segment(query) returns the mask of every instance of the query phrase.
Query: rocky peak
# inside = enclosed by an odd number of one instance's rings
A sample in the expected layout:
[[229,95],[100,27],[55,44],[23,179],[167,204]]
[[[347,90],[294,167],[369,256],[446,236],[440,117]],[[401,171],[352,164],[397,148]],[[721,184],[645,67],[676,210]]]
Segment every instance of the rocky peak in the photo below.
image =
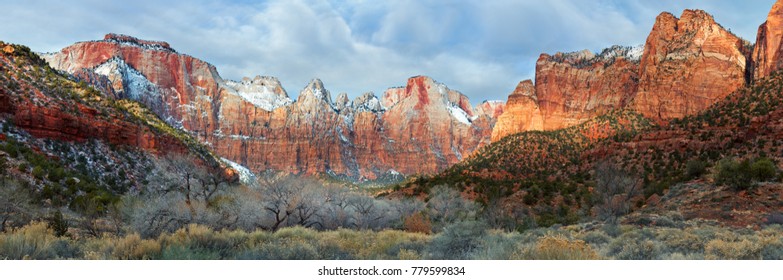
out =
[[324,103],[334,108],[334,104],[332,102],[331,95],[329,91],[325,89],[323,83],[319,78],[315,78],[301,91],[297,100],[298,103],[305,104],[315,105]]
[[373,92],[367,92],[356,98],[353,102],[354,109],[359,112],[366,111],[375,112],[379,112],[384,111],[380,101]]
[[520,82],[515,89],[509,96],[502,113],[498,116],[497,121],[491,133],[491,142],[499,140],[505,136],[525,131],[536,130],[543,130],[543,124],[542,114],[536,96],[536,90],[532,81],[528,79]]
[[701,29],[716,24],[713,16],[702,10],[697,10],[685,9],[677,22],[677,27],[678,31],[687,33]]
[[486,100],[476,106],[475,110],[476,115],[484,115],[492,119],[496,119],[503,114],[505,107],[506,102],[501,100]]
[[561,63],[578,68],[584,68],[592,66],[598,63],[602,63],[606,65],[610,65],[620,58],[636,63],[640,61],[644,49],[643,45],[632,47],[615,45],[604,49],[598,55],[588,50],[584,50],[576,52],[565,53],[559,52],[553,55],[545,54],[547,53],[541,54],[537,63]]
[[571,52],[566,53],[558,52],[553,55],[550,55],[545,53],[541,54],[539,60],[544,60],[570,64],[575,65],[583,64],[584,62],[589,61],[595,58],[595,54],[586,49],[581,51]]
[[537,98],[535,94],[535,87],[532,80],[528,79],[525,80],[521,81],[520,81],[516,88],[514,90],[509,96],[509,97],[514,96],[523,96],[528,97],[535,101]]
[[783,68],[783,59],[781,59],[781,40],[783,37],[783,0],[778,0],[772,7],[765,22],[759,26],[756,42],[753,52],[753,67],[752,71],[753,79],[757,80],[767,76],[779,69]]
[[745,84],[746,56],[748,52],[746,48],[747,43],[725,29],[714,21],[712,16],[701,10],[685,10],[679,19],[668,13],[663,13],[658,16],[650,34],[647,39],[639,69],[639,88],[633,102],[632,107],[647,117],[661,122],[694,114],[699,112]]
[[346,109],[347,108],[351,108],[353,105],[347,94],[348,93],[343,92],[343,93],[338,94],[335,101],[335,106],[337,110],[342,111]]
[[134,45],[145,48],[151,49],[168,50],[166,51],[176,52],[170,46],[167,42],[159,41],[142,40],[131,36],[119,34],[110,33],[105,35],[103,41],[110,42],[115,42],[117,43]]
[[257,76],[252,79],[248,77],[244,77],[240,82],[226,80],[224,86],[228,89],[230,93],[236,94],[254,105],[267,111],[272,111],[277,108],[289,105],[293,102],[289,97],[277,78],[266,76]]

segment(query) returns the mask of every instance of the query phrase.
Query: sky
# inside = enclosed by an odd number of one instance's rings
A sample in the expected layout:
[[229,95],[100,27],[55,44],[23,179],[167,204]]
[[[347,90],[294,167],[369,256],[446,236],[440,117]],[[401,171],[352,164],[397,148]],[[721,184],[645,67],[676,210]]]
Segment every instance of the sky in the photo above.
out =
[[121,33],[144,39],[166,41],[179,52],[199,58],[215,65],[223,78],[235,80],[258,75],[278,77],[292,99],[314,78],[320,78],[333,96],[346,91],[352,98],[370,90],[380,96],[386,88],[405,85],[407,78],[418,75],[427,75],[468,96],[474,104],[484,100],[504,100],[521,79],[534,79],[535,61],[541,53],[569,52],[586,49],[596,52],[613,45],[633,46],[643,44],[658,14],[667,11],[679,17],[684,8],[701,9],[713,15],[718,23],[745,39],[754,43],[759,24],[764,22],[774,0],[729,1],[725,0],[698,1],[694,0],[560,0],[538,1],[512,0],[396,0],[392,1],[358,0],[180,1],[117,1],[95,0],[45,1],[0,0],[4,11],[0,21],[0,40],[29,46],[36,52],[54,52],[78,41],[99,40],[107,33]]

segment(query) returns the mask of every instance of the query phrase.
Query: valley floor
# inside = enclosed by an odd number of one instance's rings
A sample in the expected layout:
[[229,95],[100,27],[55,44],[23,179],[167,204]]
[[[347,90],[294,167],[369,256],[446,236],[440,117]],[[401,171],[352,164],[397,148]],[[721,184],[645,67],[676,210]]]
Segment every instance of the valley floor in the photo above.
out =
[[708,221],[696,220],[683,221],[681,215],[674,213],[657,217],[653,225],[623,224],[586,223],[561,227],[540,228],[523,232],[507,232],[490,229],[483,223],[474,221],[460,222],[447,227],[440,233],[431,235],[397,230],[365,231],[344,229],[328,231],[320,231],[298,227],[283,228],[275,232],[263,231],[215,231],[205,226],[193,224],[172,233],[165,233],[156,238],[144,239],[135,233],[119,236],[105,234],[100,237],[73,238],[67,235],[58,237],[43,222],[34,222],[24,227],[0,235],[0,259],[256,259],[260,260],[275,259],[293,260],[298,259],[335,260],[358,259],[380,260],[411,259],[483,259],[502,260],[525,259],[631,259],[635,260],[684,259],[734,260],[739,259],[783,259],[783,226],[772,225],[759,229],[734,229],[718,226]]

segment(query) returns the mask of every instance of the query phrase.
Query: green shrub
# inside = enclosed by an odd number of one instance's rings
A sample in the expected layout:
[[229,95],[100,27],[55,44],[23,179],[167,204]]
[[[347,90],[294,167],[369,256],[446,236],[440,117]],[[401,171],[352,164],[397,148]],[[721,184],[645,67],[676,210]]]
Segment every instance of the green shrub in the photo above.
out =
[[706,162],[699,160],[691,160],[686,163],[686,175],[688,179],[693,179],[701,177],[705,172],[707,166]]
[[768,181],[776,178],[777,174],[777,167],[770,159],[766,158],[760,158],[755,161],[751,166],[751,173],[754,180],[763,182],[764,181]]
[[46,171],[40,166],[35,166],[32,171],[32,175],[37,179],[41,180],[42,179],[46,176]]
[[439,235],[434,238],[427,249],[429,258],[436,259],[468,259],[471,254],[477,249],[486,233],[486,224],[475,221],[466,221],[447,226]]
[[660,259],[663,250],[662,245],[654,240],[654,236],[649,230],[643,229],[645,230],[635,230],[624,233],[607,245],[607,256],[623,260],[655,260]]
[[605,233],[602,231],[595,230],[597,231],[591,231],[583,235],[581,239],[583,240],[589,244],[598,246],[606,244],[610,242],[611,241],[611,237],[610,237]]
[[737,191],[746,190],[752,186],[752,180],[751,165],[748,159],[738,163],[735,159],[725,159],[718,162],[717,173],[715,177],[715,182],[718,184],[726,185]]
[[59,237],[66,235],[69,227],[68,221],[63,217],[62,212],[58,210],[49,219],[48,223],[48,227],[53,230],[54,234]]

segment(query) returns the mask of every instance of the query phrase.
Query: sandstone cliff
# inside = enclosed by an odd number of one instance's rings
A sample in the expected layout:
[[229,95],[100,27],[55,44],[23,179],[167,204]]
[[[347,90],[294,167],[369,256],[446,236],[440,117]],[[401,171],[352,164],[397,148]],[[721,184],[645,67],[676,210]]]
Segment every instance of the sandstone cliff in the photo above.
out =
[[614,46],[604,50],[599,54],[594,54],[588,50],[571,53],[558,53],[554,55],[542,54],[536,64],[536,81],[535,85],[529,80],[521,82],[509,97],[504,113],[493,130],[492,141],[496,141],[507,135],[530,130],[554,130],[579,124],[591,118],[625,106],[631,99],[637,88],[638,76],[638,62],[642,51],[642,47],[626,47]]
[[496,117],[502,110],[502,103],[488,104],[473,108],[467,97],[427,77],[419,76],[410,79],[405,87],[388,89],[381,100],[370,92],[350,101],[345,93],[333,100],[331,94],[320,80],[315,79],[299,93],[297,100],[291,100],[278,80],[272,77],[246,78],[238,82],[221,79],[214,66],[189,56],[177,53],[167,43],[141,40],[129,36],[109,34],[103,40],[77,43],[57,53],[45,55],[45,59],[55,68],[71,73],[103,90],[115,98],[126,98],[142,102],[168,123],[187,131],[209,146],[220,156],[244,165],[257,172],[269,169],[305,174],[328,173],[358,179],[373,179],[388,174],[426,174],[438,172],[457,162],[481,145],[487,144]]
[[640,66],[638,91],[631,107],[646,117],[661,122],[698,113],[746,84],[745,71],[748,52],[747,43],[725,29],[713,20],[712,16],[701,10],[685,10],[679,19],[668,13],[663,13],[658,16],[646,43]]
[[783,67],[783,60],[781,56],[782,49],[781,40],[783,36],[783,1],[777,1],[773,6],[770,11],[765,22],[759,26],[755,47],[753,51],[753,66],[752,75],[754,80],[758,80],[770,75],[773,72]]

